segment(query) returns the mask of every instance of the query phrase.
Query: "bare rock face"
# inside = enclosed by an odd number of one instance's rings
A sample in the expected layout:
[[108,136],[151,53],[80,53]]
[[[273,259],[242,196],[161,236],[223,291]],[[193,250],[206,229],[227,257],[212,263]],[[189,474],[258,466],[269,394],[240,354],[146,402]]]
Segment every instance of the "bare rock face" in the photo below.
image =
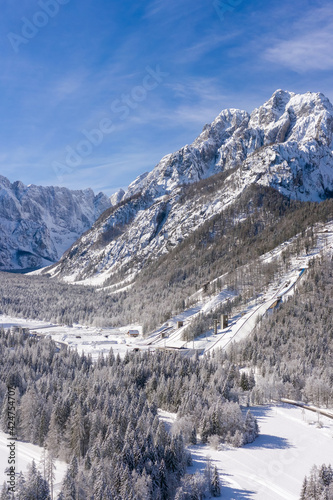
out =
[[[202,132],[192,144],[164,157],[153,170],[138,177],[119,198],[120,202],[102,215],[88,234],[82,236],[52,270],[53,274],[72,280],[82,280],[98,278],[99,282],[120,269],[128,269],[128,273],[135,273],[143,267],[147,259],[156,258],[174,248],[203,223],[236,201],[239,195],[254,184],[272,187],[288,197],[302,201],[321,201],[333,195],[333,107],[326,97],[319,93],[296,94],[278,89],[267,102],[250,114],[244,111],[233,109],[224,110],[212,123],[205,126]],[[200,189],[183,201],[185,186],[210,177],[216,174],[225,175],[225,180],[208,198],[200,195]]]
[[71,191],[65,188],[54,187],[26,186],[18,181],[12,184],[4,177],[0,176],[0,270],[26,269],[44,266],[57,261],[63,253],[83,232],[88,230],[103,211],[110,207],[111,203],[108,197],[100,192],[96,197],[91,189],[80,191]]

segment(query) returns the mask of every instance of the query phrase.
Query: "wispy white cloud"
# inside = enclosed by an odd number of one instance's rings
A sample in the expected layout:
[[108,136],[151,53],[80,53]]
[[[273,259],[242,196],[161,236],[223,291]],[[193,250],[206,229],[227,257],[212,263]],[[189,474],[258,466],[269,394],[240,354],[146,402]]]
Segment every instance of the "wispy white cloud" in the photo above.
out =
[[332,24],[327,32],[313,32],[309,37],[308,35],[281,42],[266,51],[265,57],[268,61],[282,64],[300,73],[315,70],[328,70],[333,69],[333,54],[332,50],[333,44],[333,26]]
[[163,16],[165,22],[169,24],[173,24],[178,20],[183,18],[190,13],[192,14],[196,11],[200,10],[200,5],[196,5],[192,1],[188,0],[182,0],[182,2],[175,0],[170,0],[167,2],[164,0],[152,0],[147,6],[144,13],[143,18],[146,19],[152,18],[156,16]]
[[272,46],[266,49],[263,55],[264,59],[273,63],[279,64],[300,73],[316,70],[329,70],[333,69],[333,5],[327,5],[325,7],[314,9],[302,17],[289,31],[292,35],[288,36],[283,40],[275,40]]
[[241,33],[239,30],[232,30],[221,35],[221,34],[212,33],[201,38],[199,42],[189,46],[185,49],[178,55],[177,60],[180,63],[189,63],[197,61],[213,50],[219,47],[222,47],[224,43],[234,39]]
[[222,86],[216,78],[207,77],[187,78],[182,78],[181,82],[169,83],[171,84],[166,83],[166,86],[173,90],[174,94],[182,99],[192,99],[198,101],[208,100],[217,102],[216,101],[222,98],[225,98],[225,95],[222,91]]
[[154,0],[148,4],[145,11],[144,18],[149,18],[154,16],[164,9],[166,5],[166,2],[163,0]]

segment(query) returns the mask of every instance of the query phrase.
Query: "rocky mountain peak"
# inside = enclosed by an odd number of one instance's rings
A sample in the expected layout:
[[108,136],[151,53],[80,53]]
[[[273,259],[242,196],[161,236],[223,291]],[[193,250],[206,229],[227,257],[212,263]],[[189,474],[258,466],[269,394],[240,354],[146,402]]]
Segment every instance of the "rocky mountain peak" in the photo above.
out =
[[[57,275],[80,280],[97,278],[99,283],[111,274],[126,269],[133,274],[143,267],[147,259],[156,259],[178,245],[209,220],[232,205],[253,186],[259,188],[273,188],[289,198],[304,201],[321,201],[333,194],[333,168],[332,135],[333,107],[325,96],[314,93],[298,94],[278,89],[266,102],[251,113],[236,109],[224,109],[211,124],[205,125],[201,133],[192,143],[162,158],[152,171],[141,175],[132,182],[125,193],[121,192],[114,200],[121,199],[121,203],[105,214],[96,222],[91,231],[74,244],[70,251],[51,272]],[[209,197],[200,187],[210,185]]]
[[103,193],[95,195],[91,189],[72,191],[63,187],[45,187],[33,185],[26,186],[20,180],[12,183],[5,177],[0,176],[0,235],[1,239],[0,256],[0,269],[6,270],[31,268],[49,264],[58,260],[66,249],[85,231],[89,229],[102,212],[111,206],[109,198]]
[[[320,153],[324,159],[328,157],[332,148],[333,122],[333,106],[323,94],[308,92],[304,94],[298,94],[279,89],[261,106],[253,111],[250,116],[246,111],[235,109],[224,109],[211,124],[206,124],[202,132],[191,145],[186,145],[178,151],[164,157],[151,172],[142,174],[130,185],[123,198],[128,198],[140,192],[155,198],[170,193],[179,185],[195,182],[221,171],[240,166],[253,154],[263,147],[273,147],[279,150],[284,149],[283,160],[288,162],[288,152],[295,147],[299,150],[292,153],[292,158],[303,156],[306,148],[310,162],[318,163],[319,153],[314,154],[320,147],[325,149]],[[296,196],[292,189],[291,195]],[[268,165],[266,160],[262,165]],[[303,158],[302,163],[307,162]]]

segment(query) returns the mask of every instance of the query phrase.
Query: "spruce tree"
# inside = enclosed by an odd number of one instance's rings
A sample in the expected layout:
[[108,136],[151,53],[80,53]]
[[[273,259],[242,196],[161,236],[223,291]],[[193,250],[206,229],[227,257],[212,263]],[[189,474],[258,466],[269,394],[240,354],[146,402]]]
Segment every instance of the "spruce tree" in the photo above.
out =
[[214,498],[215,497],[220,497],[221,493],[220,483],[219,474],[216,466],[214,466],[213,473],[212,472],[211,482],[210,491]]

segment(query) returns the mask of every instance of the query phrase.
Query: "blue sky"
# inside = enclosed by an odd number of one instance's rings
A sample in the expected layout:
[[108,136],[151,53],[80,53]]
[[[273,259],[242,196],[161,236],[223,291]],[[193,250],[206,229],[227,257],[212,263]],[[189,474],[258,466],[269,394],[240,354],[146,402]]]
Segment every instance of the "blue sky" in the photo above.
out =
[[125,187],[140,174],[153,168],[163,156],[193,141],[205,124],[212,121],[223,108],[231,107],[252,110],[267,100],[276,89],[281,88],[295,92],[322,91],[333,103],[333,3],[324,1],[195,0],[158,0],[137,2],[105,0],[3,0],[0,24],[0,58],[2,70],[0,76],[1,115],[0,175],[29,184],[61,185],[74,189],[91,188],[111,194],[120,187]]

